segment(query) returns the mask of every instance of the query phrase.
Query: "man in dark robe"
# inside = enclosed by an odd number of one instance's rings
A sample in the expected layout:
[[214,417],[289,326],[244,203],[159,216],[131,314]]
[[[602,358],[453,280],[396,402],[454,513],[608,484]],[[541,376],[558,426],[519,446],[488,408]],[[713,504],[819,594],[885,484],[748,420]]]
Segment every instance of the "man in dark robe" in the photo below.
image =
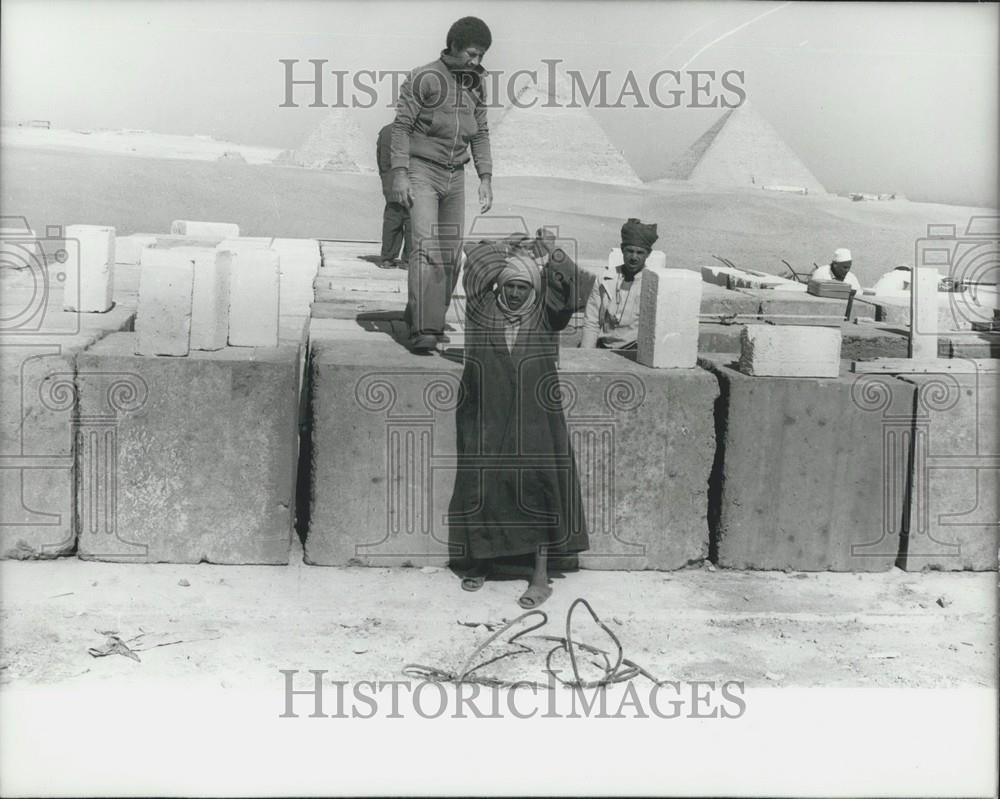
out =
[[559,333],[569,322],[576,305],[575,279],[567,261],[544,249],[536,256],[530,248],[509,242],[483,242],[467,251],[464,282],[466,301],[465,368],[462,379],[462,398],[457,409],[457,474],[449,518],[474,565],[461,583],[465,590],[481,589],[495,559],[534,554],[534,569],[528,588],[517,602],[526,609],[537,607],[552,594],[548,582],[548,556],[576,553],[589,548],[578,478],[560,398],[557,369]]

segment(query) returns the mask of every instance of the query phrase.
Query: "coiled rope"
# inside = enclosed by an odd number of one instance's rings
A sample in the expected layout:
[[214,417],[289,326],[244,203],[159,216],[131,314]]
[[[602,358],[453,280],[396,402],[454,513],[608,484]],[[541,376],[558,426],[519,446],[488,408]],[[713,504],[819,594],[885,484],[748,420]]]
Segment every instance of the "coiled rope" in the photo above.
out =
[[[642,675],[657,685],[662,682],[633,661],[624,657],[624,650],[617,636],[600,618],[586,599],[576,598],[566,613],[565,636],[539,635],[532,637],[555,644],[546,655],[545,670],[558,683],[570,688],[592,688],[625,682]],[[474,673],[504,658],[531,653],[536,651],[519,640],[547,625],[548,615],[542,610],[531,610],[505,623],[477,647],[467,659],[459,671],[453,672],[436,667],[413,663],[407,664],[403,669],[403,674],[412,678],[435,682],[470,683],[501,687],[528,686],[538,688],[551,687],[532,681],[511,681]],[[571,627],[574,611],[581,605],[586,608],[594,622],[609,636],[616,650],[613,663],[607,651],[573,639]],[[515,651],[503,653],[473,666],[478,657],[487,647],[514,627],[530,617],[540,617],[539,621],[512,636],[507,643],[518,647]],[[603,665],[596,663],[603,673],[598,679],[586,681],[581,678],[577,656],[577,650],[603,657]],[[560,650],[568,653],[573,675],[573,680],[564,680],[552,666],[552,659]]]

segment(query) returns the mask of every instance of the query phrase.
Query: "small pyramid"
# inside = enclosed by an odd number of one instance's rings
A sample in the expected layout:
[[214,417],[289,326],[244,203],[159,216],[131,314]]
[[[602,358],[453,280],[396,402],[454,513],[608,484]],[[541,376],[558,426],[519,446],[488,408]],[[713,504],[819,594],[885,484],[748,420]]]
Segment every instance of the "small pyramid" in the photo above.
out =
[[565,178],[610,184],[637,185],[641,182],[621,151],[613,145],[606,134],[578,97],[575,108],[569,106],[573,99],[571,87],[565,74],[558,73],[553,84],[527,82],[517,93],[516,102],[503,109],[491,125],[491,147],[496,176],[532,176]]
[[745,103],[739,107],[728,110],[673,164],[665,177],[700,184],[739,187],[799,187],[811,194],[826,194],[825,188],[766,120]]
[[[291,162],[311,168],[353,173],[376,172],[375,139],[369,141],[353,118],[349,116],[348,109],[334,108],[323,120],[317,128],[312,131],[301,146],[292,155]],[[282,162],[289,163],[286,156]]]

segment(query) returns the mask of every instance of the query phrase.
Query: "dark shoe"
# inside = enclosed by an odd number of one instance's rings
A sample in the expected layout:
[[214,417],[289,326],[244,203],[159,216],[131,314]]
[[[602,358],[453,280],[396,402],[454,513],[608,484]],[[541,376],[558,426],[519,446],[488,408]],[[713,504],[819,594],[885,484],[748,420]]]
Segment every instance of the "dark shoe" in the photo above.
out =
[[433,334],[418,334],[411,337],[410,342],[410,347],[411,351],[417,354],[428,354],[436,348],[438,341],[437,337]]
[[381,269],[394,269],[395,267],[393,260],[387,259],[382,261],[377,266]]
[[450,338],[446,333],[441,333],[436,336],[437,342],[446,344],[447,343],[452,343]]
[[407,260],[402,260],[397,263],[397,268],[403,270],[408,270],[409,264]]

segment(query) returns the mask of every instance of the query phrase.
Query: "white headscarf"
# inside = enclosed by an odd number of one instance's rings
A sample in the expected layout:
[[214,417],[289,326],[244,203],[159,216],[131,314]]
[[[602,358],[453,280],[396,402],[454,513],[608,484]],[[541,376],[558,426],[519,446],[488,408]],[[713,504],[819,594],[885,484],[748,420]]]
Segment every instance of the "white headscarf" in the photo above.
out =
[[[506,264],[497,279],[497,305],[508,322],[512,324],[519,325],[534,311],[541,298],[541,271],[534,259],[528,253],[516,253],[506,258]],[[504,284],[512,280],[521,280],[531,285],[531,292],[522,305],[515,310],[508,307],[503,291]]]

